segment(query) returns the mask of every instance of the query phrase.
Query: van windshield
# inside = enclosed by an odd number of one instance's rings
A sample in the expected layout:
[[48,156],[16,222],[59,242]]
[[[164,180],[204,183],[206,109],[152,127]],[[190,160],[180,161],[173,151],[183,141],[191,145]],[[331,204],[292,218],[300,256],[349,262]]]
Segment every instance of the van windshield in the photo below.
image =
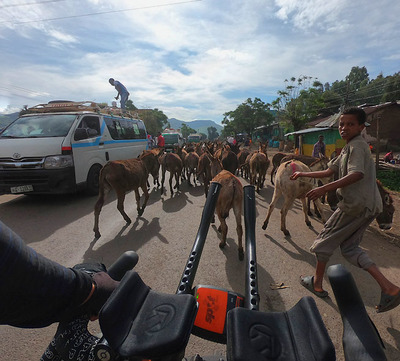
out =
[[188,141],[191,142],[199,142],[200,140],[200,136],[196,135],[189,135],[188,137]]
[[178,134],[164,133],[163,136],[165,138],[165,142],[169,144],[174,143],[178,143],[179,139],[179,135]]
[[47,115],[36,115],[19,118],[9,125],[0,135],[1,138],[31,138],[54,137],[65,137],[67,134],[73,123],[76,118],[76,114],[49,114]]

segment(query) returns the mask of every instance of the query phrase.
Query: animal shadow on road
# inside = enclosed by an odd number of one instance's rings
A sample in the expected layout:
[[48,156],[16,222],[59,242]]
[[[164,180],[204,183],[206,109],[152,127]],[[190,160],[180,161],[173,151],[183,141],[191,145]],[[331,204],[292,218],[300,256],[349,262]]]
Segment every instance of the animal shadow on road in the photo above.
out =
[[[146,218],[138,217],[133,224],[124,225],[115,238],[112,239],[103,244],[98,248],[94,249],[97,241],[96,237],[90,244],[89,247],[83,256],[84,262],[89,262],[92,260],[100,261],[106,264],[111,264],[124,252],[128,250],[139,250],[145,244],[153,238],[158,238],[163,243],[168,243],[168,240],[160,233],[161,229],[158,217],[153,218],[150,223]],[[131,227],[127,234],[123,235],[123,234],[128,227]],[[139,226],[142,221],[142,224],[139,228]]]
[[186,194],[180,191],[177,193],[175,193],[165,200],[164,197],[161,197],[162,207],[164,212],[169,213],[171,213],[178,212],[185,207],[187,203],[192,203]]
[[396,350],[399,354],[399,359],[400,357],[400,331],[391,327],[388,327],[387,330],[389,334],[391,334],[396,343],[397,349],[397,350],[386,343],[385,344],[385,348],[388,349],[393,349],[393,353],[395,353]]

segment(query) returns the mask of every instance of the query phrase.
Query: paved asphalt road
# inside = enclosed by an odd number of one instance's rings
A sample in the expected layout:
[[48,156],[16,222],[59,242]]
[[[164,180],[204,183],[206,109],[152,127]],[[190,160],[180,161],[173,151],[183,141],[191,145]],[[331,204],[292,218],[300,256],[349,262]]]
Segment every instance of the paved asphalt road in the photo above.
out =
[[[132,249],[138,252],[140,259],[136,269],[147,284],[155,290],[174,294],[196,236],[205,199],[202,186],[191,188],[184,184],[179,193],[171,197],[169,190],[161,196],[159,191],[152,191],[149,203],[143,216],[137,220],[133,193],[126,196],[126,210],[134,222],[127,226],[117,211],[115,197],[111,195],[100,216],[100,230],[102,237],[96,241],[93,231],[93,208],[96,198],[81,195],[50,197],[0,196],[0,219],[19,234],[30,246],[46,256],[66,266],[71,266],[82,261],[99,260],[109,266],[123,251]],[[322,227],[321,221],[313,218],[311,229],[305,225],[299,201],[289,212],[287,225],[292,237],[285,237],[280,230],[280,207],[283,202],[279,202],[266,231],[261,229],[274,190],[268,178],[266,187],[256,197],[256,227],[258,278],[261,311],[284,311],[290,309],[305,295],[311,295],[299,283],[299,276],[313,273],[315,262],[314,257],[309,251],[309,247]],[[212,285],[244,293],[244,262],[238,261],[234,218],[232,213],[228,220],[228,245],[223,251],[218,248],[219,240],[215,225],[210,228],[195,283]],[[385,343],[388,360],[400,360],[400,309],[382,314],[375,314],[374,306],[379,300],[379,289],[367,273],[351,266],[336,251],[329,264],[342,263],[350,270],[356,281],[368,313],[378,329]],[[38,360],[55,331],[55,325],[39,330],[25,330],[4,326],[0,326],[0,359],[4,361],[27,360]],[[400,249],[370,228],[365,235],[363,245],[372,257],[390,279],[399,282],[400,278]],[[337,361],[344,361],[341,342],[342,324],[334,296],[327,278],[325,286],[331,297],[323,300],[313,296],[337,351]],[[205,355],[224,354],[226,346],[217,344],[192,336],[187,349],[187,355],[198,353]],[[287,288],[275,290],[270,287],[270,283],[284,283]],[[95,321],[90,327],[93,334],[101,331]]]

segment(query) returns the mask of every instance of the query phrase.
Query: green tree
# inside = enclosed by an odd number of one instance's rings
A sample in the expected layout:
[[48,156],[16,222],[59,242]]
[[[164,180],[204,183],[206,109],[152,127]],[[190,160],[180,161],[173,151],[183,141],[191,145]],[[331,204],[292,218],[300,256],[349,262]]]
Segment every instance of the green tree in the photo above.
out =
[[349,89],[352,91],[356,91],[363,87],[367,85],[369,81],[369,75],[367,70],[365,66],[361,67],[356,66],[352,68],[350,72],[346,78],[349,84]]
[[216,128],[212,126],[211,126],[207,128],[208,135],[208,139],[211,141],[212,141],[218,138],[219,137],[219,133],[218,133]]
[[318,114],[320,109],[324,107],[323,88],[322,84],[316,79],[316,77],[311,86],[311,82],[314,78],[309,76],[301,76],[298,78],[292,77],[289,82],[287,79],[285,80],[286,86],[284,90],[278,91],[278,98],[272,102],[272,106],[278,111],[278,120],[286,130],[299,130],[303,128],[305,124]]
[[191,134],[196,133],[196,132],[197,131],[192,128],[188,126],[184,123],[183,123],[181,127],[181,132],[183,137],[186,138]]
[[322,95],[324,103],[324,108],[320,109],[320,113],[324,114],[329,115],[336,113],[339,111],[340,107],[344,102],[344,98],[339,94],[331,90],[325,90]]
[[144,122],[148,133],[155,135],[159,132],[163,132],[161,131],[169,124],[168,119],[168,117],[161,111],[156,108],[154,109],[146,109],[138,110],[140,117],[143,121]]
[[385,86],[383,95],[381,101],[384,102],[392,102],[396,101],[400,99],[400,72],[397,73],[396,72],[393,76],[389,76],[385,79],[387,79]]
[[134,105],[132,100],[128,99],[126,102],[126,110],[133,111],[139,109]]
[[274,117],[270,110],[270,104],[266,104],[259,98],[254,98],[254,102],[250,97],[245,102],[239,105],[234,111],[225,112],[222,122],[225,125],[223,133],[224,136],[232,135],[245,132],[251,136],[254,129],[259,126],[270,124],[274,121]]

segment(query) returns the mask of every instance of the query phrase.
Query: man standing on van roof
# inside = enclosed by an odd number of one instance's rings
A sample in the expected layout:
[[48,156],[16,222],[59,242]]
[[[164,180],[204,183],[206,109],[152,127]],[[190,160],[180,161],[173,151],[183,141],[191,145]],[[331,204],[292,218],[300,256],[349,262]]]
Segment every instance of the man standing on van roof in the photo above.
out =
[[128,99],[129,95],[130,95],[125,86],[120,82],[111,78],[110,77],[109,82],[110,84],[115,87],[115,88],[118,92],[118,94],[115,98],[117,101],[120,95],[121,97],[120,103],[121,105],[121,109],[125,109],[125,104]]

